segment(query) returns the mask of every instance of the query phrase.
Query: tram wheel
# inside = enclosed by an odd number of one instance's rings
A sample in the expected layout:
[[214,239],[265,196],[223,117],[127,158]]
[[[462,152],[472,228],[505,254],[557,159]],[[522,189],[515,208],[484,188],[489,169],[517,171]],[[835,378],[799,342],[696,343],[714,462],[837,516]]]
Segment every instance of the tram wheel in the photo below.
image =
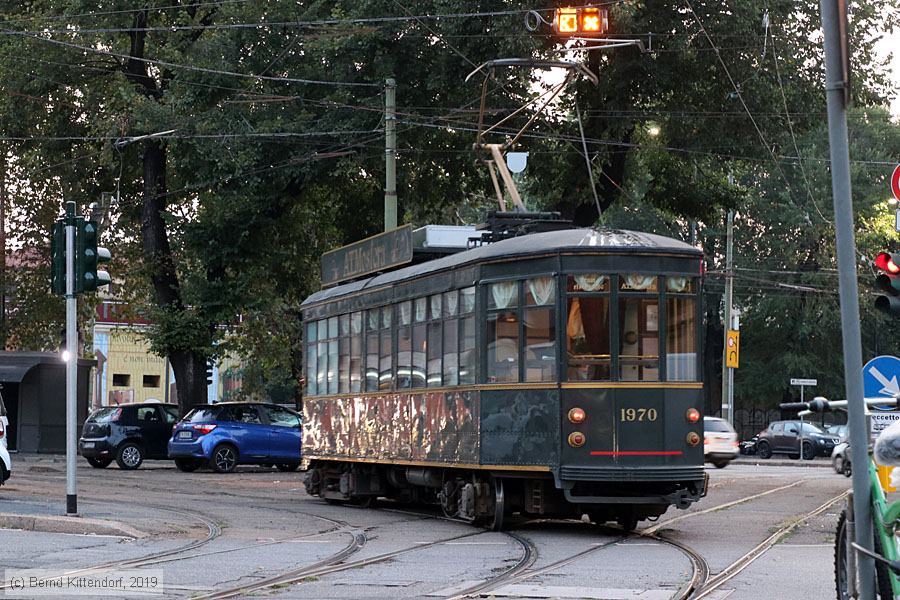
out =
[[616,520],[617,524],[625,531],[629,532],[634,531],[637,527],[639,520],[633,509],[626,512],[624,512],[617,515]]
[[494,515],[489,519],[487,524],[489,529],[493,531],[501,531],[504,525],[505,511],[505,497],[502,479],[495,478],[492,482],[492,486],[494,491]]

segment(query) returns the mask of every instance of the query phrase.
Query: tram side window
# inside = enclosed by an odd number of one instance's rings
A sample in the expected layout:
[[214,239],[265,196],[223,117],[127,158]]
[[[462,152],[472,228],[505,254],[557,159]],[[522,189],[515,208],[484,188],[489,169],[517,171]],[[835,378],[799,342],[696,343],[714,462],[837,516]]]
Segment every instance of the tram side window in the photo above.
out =
[[624,274],[620,277],[620,290],[618,311],[619,325],[619,358],[620,380],[627,381],[659,381],[659,316],[658,277],[654,275]]
[[427,309],[427,298],[416,298],[413,303],[414,309],[413,313],[412,342],[413,351],[412,360],[412,388],[424,388],[426,384],[426,346],[427,342],[426,333]]
[[517,310],[519,291],[519,282],[503,282],[487,285],[487,291],[487,382],[517,382],[519,378],[519,318]]
[[531,382],[556,380],[556,322],[555,318],[556,282],[554,278],[549,276],[525,280],[525,306],[522,314],[525,338],[524,353],[525,381]]
[[412,303],[409,301],[403,301],[396,306],[398,311],[397,318],[397,388],[399,389],[411,387],[412,375],[412,352],[413,344],[411,327],[412,313]]
[[305,356],[307,368],[306,373],[307,395],[313,396],[317,395],[317,348],[316,344],[317,330],[317,322],[309,322],[306,326],[306,356]]
[[362,383],[361,378],[363,349],[362,322],[363,312],[355,312],[350,315],[350,356],[349,360],[350,378],[350,392],[358,392],[362,391]]
[[666,372],[668,381],[698,381],[697,332],[695,289],[694,281],[688,277],[668,276],[666,280]]
[[459,320],[456,318],[458,314],[458,291],[443,293],[443,315],[444,319],[443,340],[443,385],[448,386],[454,386],[459,384],[459,367],[458,363],[459,341]]
[[338,317],[331,317],[327,319],[328,325],[328,340],[327,342],[328,362],[326,375],[327,379],[327,390],[329,394],[334,394],[338,393],[338,359],[339,355],[338,346]]
[[392,346],[391,313],[392,307],[388,306],[382,309],[382,327],[379,334],[380,340],[380,353],[378,383],[378,390],[391,390],[393,383]]
[[339,323],[338,364],[338,393],[347,393],[350,389],[350,314],[339,315],[338,321]]
[[442,325],[441,294],[436,294],[429,297],[429,321],[427,327],[427,387],[438,387],[442,385]]
[[365,369],[366,391],[378,391],[379,360],[379,337],[378,333],[380,321],[380,309],[371,309],[366,312],[366,362]]
[[610,285],[608,276],[600,274],[580,274],[569,276],[567,282],[568,293],[566,333],[567,379],[571,381],[606,381],[611,379],[611,369],[609,295]]
[[460,289],[460,328],[459,361],[459,385],[470,385],[475,383],[475,377],[477,357],[476,350],[476,332],[474,312],[475,302],[475,287]]

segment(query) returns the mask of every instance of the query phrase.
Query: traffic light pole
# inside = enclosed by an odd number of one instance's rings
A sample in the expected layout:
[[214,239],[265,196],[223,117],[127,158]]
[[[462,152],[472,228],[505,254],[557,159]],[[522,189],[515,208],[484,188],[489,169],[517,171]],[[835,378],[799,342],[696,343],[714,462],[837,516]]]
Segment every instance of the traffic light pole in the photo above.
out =
[[77,515],[76,449],[77,425],[77,370],[78,362],[77,339],[77,297],[75,293],[75,202],[66,202],[66,258],[66,348],[69,356],[66,365],[66,511],[67,515]]
[[[845,98],[845,90],[849,83],[844,76],[844,63],[842,55],[841,9],[846,0],[820,0],[824,38],[827,106],[832,186],[839,279],[845,381],[851,446],[851,463],[858,466],[852,469],[854,525],[855,542],[870,553],[873,549],[873,529],[870,504],[869,472],[861,466],[868,464],[868,434],[866,430],[863,385],[857,276]],[[860,600],[875,600],[875,570],[873,560],[864,553],[857,553]]]

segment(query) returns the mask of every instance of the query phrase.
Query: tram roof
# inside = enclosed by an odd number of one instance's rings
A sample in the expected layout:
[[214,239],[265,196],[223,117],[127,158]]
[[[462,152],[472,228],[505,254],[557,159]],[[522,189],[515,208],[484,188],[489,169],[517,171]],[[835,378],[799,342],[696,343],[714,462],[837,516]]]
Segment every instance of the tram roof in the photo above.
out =
[[660,235],[626,230],[582,228],[544,232],[515,237],[418,264],[394,270],[371,277],[321,290],[308,297],[301,306],[333,299],[368,288],[375,289],[409,279],[413,279],[435,272],[461,266],[517,256],[537,256],[562,253],[582,253],[591,254],[602,253],[617,254],[646,252],[664,254],[677,254],[702,256],[702,252],[689,244]]

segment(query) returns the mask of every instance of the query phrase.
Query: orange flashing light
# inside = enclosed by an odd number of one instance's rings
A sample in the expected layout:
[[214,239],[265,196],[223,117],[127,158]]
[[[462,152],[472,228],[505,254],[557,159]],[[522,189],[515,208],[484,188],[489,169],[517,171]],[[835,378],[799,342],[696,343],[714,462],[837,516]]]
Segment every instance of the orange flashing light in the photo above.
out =
[[579,29],[578,26],[578,13],[576,8],[558,8],[556,12],[556,21],[557,31],[560,33],[577,33]]
[[581,17],[581,31],[587,33],[600,33],[603,31],[603,27],[600,10],[599,8],[586,8],[582,10]]

